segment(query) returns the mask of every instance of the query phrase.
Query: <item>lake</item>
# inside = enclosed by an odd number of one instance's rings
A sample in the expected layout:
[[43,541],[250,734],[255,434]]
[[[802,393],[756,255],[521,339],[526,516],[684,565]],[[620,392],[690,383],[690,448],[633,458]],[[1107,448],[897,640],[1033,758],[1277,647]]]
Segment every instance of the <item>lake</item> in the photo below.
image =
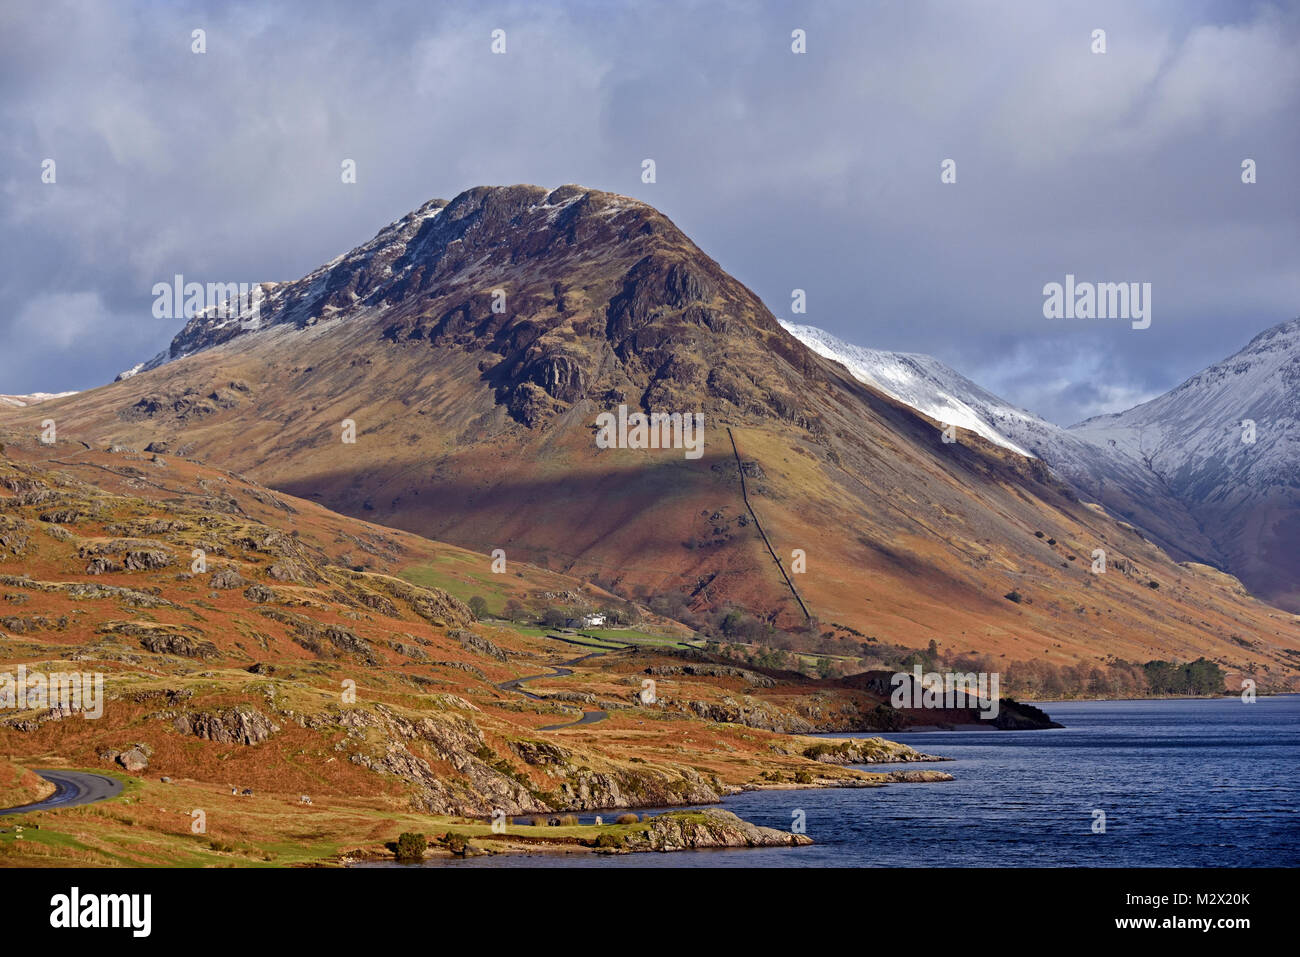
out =
[[[722,806],[755,823],[789,830],[794,812],[802,810],[814,846],[802,848],[715,850],[665,854],[489,856],[422,865],[446,867],[592,866],[599,867],[949,867],[953,866],[1204,867],[1297,866],[1300,862],[1300,808],[1295,777],[1300,760],[1300,696],[1280,696],[1245,704],[1236,699],[1058,702],[1042,705],[1063,730],[928,732],[886,736],[926,752],[955,759],[936,766],[955,775],[953,783],[893,784],[883,788],[750,792],[727,799]],[[1094,809],[1105,812],[1105,833],[1093,833]]]

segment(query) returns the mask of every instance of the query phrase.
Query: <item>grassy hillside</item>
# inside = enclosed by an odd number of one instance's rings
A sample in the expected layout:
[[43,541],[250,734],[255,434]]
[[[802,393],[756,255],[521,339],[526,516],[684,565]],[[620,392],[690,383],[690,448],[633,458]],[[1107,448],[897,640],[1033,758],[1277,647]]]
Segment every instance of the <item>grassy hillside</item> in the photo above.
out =
[[[638,628],[600,630],[612,650],[599,654],[500,622],[477,622],[455,593],[418,584],[422,569],[436,569],[441,582],[497,601],[511,595],[538,607],[558,599],[606,601],[600,589],[519,562],[504,576],[484,577],[488,558],[352,519],[188,460],[128,449],[87,450],[78,442],[48,446],[6,435],[0,459],[0,671],[103,674],[106,696],[102,718],[35,706],[0,713],[0,754],[10,755],[19,800],[32,797],[31,778],[16,769],[36,766],[111,771],[131,782],[121,797],[99,804],[27,815],[28,840],[0,834],[0,854],[25,863],[296,863],[394,839],[419,820],[426,831],[454,820],[581,809],[707,803],[746,786],[885,784],[888,777],[812,761],[794,739],[767,730],[815,730],[812,713],[862,715],[880,702],[869,694],[846,690],[840,707],[826,708],[828,690],[789,675],[784,683],[740,668],[679,663],[681,630],[642,609]],[[650,705],[638,697],[648,673],[659,683],[660,697]],[[194,810],[204,811],[205,831],[192,831]],[[586,712],[601,713],[594,722],[568,727]],[[758,697],[780,688],[782,700],[767,704]],[[538,674],[523,690],[510,682]]]

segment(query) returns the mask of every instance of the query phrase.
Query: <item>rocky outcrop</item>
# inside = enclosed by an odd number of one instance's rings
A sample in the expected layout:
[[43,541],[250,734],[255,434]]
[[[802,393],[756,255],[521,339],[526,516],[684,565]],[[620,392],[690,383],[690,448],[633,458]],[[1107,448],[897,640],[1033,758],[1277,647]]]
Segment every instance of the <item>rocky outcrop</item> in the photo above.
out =
[[467,626],[475,620],[467,605],[443,590],[414,585],[402,579],[374,573],[348,572],[351,582],[363,586],[371,592],[371,599],[362,603],[378,602],[370,607],[383,608],[382,601],[376,592],[406,603],[415,614],[437,627]]
[[262,604],[274,602],[277,596],[275,591],[269,587],[262,584],[255,583],[244,590],[243,595],[246,599],[252,602]]
[[102,760],[114,763],[129,773],[137,774],[146,769],[153,750],[150,745],[143,743],[136,743],[124,750],[120,750],[110,748],[99,751],[98,757]]
[[101,635],[128,636],[138,638],[141,646],[146,650],[158,654],[169,654],[187,658],[204,659],[219,657],[220,653],[215,644],[201,637],[198,631],[179,626],[140,621],[107,622],[100,630]]
[[726,697],[717,702],[708,702],[693,700],[682,702],[683,708],[692,714],[710,721],[737,724],[773,732],[803,734],[815,732],[822,729],[809,720],[782,710],[764,701],[746,695],[740,698]]
[[460,630],[451,633],[451,637],[457,638],[464,649],[504,662],[508,660],[506,653],[498,646],[486,638],[468,631]]
[[242,588],[247,584],[237,570],[229,566],[224,566],[215,570],[210,574],[208,582],[209,586],[214,589],[228,590]]
[[810,740],[806,739],[792,742],[792,747],[797,748],[802,744],[801,756],[823,763],[839,765],[943,761],[951,759],[929,755],[918,751],[908,746],[876,737],[867,738]]
[[60,592],[75,600],[112,598],[135,607],[157,608],[164,607],[175,607],[171,601],[139,591],[118,586],[79,582],[49,582],[34,580],[25,576],[7,575],[0,575],[0,585],[50,593]]
[[804,834],[797,834],[751,824],[730,812],[715,807],[700,811],[667,813],[649,818],[641,829],[623,836],[624,848],[629,851],[670,851],[711,848],[793,847],[813,844],[813,840]]
[[185,657],[205,659],[219,657],[219,651],[211,641],[197,640],[182,634],[159,632],[141,638],[140,644],[146,650],[159,654],[171,654]]
[[712,677],[733,677],[741,679],[751,685],[762,688],[770,688],[776,684],[774,679],[750,670],[733,666],[710,664],[686,664],[684,665],[664,665],[647,667],[644,673],[655,676],[689,676]]
[[572,756],[572,752],[560,746],[545,742],[524,740],[510,742],[510,747],[526,764],[541,766],[564,766]]
[[436,666],[450,668],[463,671],[486,683],[489,680],[487,675],[480,669],[473,665],[463,662],[443,660],[431,660],[429,663]]
[[215,711],[197,711],[184,713],[174,718],[174,726],[179,732],[219,743],[253,745],[262,742],[281,729],[257,709],[242,705],[231,709]]
[[295,642],[322,658],[330,658],[340,653],[357,655],[368,665],[377,667],[378,661],[369,643],[351,630],[335,624],[324,624],[309,618],[275,608],[260,608],[259,613],[268,618],[286,624],[293,630]]
[[[345,729],[357,748],[348,759],[379,774],[396,776],[413,785],[412,805],[434,814],[486,815],[499,808],[509,814],[552,809],[508,764],[495,759],[479,728],[468,716],[435,712],[414,720],[380,703],[372,709],[358,708],[303,717],[304,726],[320,728],[335,724]],[[439,703],[462,710],[474,710],[474,705],[447,694]],[[431,761],[447,762],[455,774],[435,773]],[[373,739],[376,731],[384,743],[377,749],[372,745],[358,746]]]
[[411,804],[426,813],[483,816],[500,808],[508,814],[550,810],[547,804],[535,796],[519,782],[503,774],[471,755],[462,755],[458,769],[459,779],[451,780],[434,772],[428,761],[414,754],[404,745],[396,741],[388,743],[380,754],[356,752],[349,758],[352,762],[380,774],[392,775],[415,785]]
[[716,803],[721,800],[720,785],[707,781],[695,769],[675,767],[670,770],[657,768],[598,771],[584,768],[570,769],[567,778],[559,787],[559,801],[556,809],[586,810]]
[[[885,776],[890,783],[928,783],[952,781],[956,779],[952,775],[945,772],[930,770],[899,770],[888,772]],[[937,757],[932,760],[945,760]]]

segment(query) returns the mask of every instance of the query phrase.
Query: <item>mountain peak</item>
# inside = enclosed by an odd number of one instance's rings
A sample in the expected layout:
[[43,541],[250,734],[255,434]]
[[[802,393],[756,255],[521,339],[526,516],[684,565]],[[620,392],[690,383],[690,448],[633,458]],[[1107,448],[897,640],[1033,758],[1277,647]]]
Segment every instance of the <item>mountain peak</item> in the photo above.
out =
[[302,329],[338,319],[359,330],[374,324],[373,338],[398,349],[456,346],[476,354],[484,376],[515,420],[531,426],[587,397],[648,408],[650,404],[697,409],[712,399],[726,407],[794,418],[798,386],[790,374],[805,371],[783,331],[758,298],[699,249],[668,218],[648,204],[626,196],[575,185],[553,188],[518,185],[471,187],[448,201],[434,198],[376,233],[374,238],[293,282],[262,285],[263,299],[256,322],[234,321],[210,310],[190,319],[166,352],[131,374],[273,327]]
[[1264,330],[1251,339],[1242,352],[1254,350],[1257,346],[1275,342],[1286,347],[1293,345],[1300,340],[1300,317],[1289,320],[1286,320]]
[[260,284],[261,301],[253,321],[242,313],[237,322],[223,310],[211,307],[190,318],[166,351],[118,377],[124,378],[267,327],[286,324],[303,327],[363,308],[400,305],[409,294],[430,298],[444,286],[470,281],[509,284],[511,269],[550,256],[627,244],[632,240],[658,239],[660,245],[695,248],[666,217],[644,202],[617,194],[570,184],[551,189],[530,185],[472,187],[449,200],[434,198],[384,227],[368,242],[335,258],[294,282]]

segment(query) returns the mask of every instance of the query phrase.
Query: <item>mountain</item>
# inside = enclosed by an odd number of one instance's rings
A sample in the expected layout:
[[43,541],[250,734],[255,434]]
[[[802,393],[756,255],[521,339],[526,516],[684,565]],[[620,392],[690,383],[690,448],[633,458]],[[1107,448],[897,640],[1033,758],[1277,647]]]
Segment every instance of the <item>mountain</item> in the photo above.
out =
[[[1292,320],[1260,333],[1245,348],[1160,397],[1122,413],[1097,417],[1064,429],[1013,406],[929,356],[862,349],[812,326],[784,324],[785,328],[819,354],[843,364],[856,377],[937,420],[971,430],[1014,451],[1044,460],[1087,500],[1097,502],[1140,528],[1178,559],[1208,563],[1236,575],[1256,593],[1281,607],[1300,612],[1300,550],[1295,547],[1300,525],[1300,443],[1295,426],[1300,416],[1300,320]],[[1253,435],[1244,426],[1245,419],[1255,423]]]
[[1255,336],[1244,349],[1200,372],[1166,394],[1122,413],[1091,418],[1070,428],[1070,433],[1113,453],[1116,460],[1140,463],[1187,509],[1199,529],[1214,544],[1226,567],[1262,596],[1292,611],[1300,612],[1300,426],[1300,318],[1277,325]]
[[[190,320],[158,363],[116,383],[42,406],[69,440],[159,450],[212,463],[342,513],[485,553],[491,550],[583,579],[688,622],[733,629],[730,607],[748,611],[747,633],[775,629],[804,642],[875,641],[1045,661],[1076,668],[1107,660],[1211,657],[1237,672],[1266,668],[1279,679],[1292,675],[1300,631],[1294,618],[1253,600],[1236,581],[1202,566],[1178,563],[1144,536],[1083,500],[1042,463],[970,432],[947,444],[938,423],[805,347],[745,288],[655,209],[634,199],[579,187],[481,187],[425,205],[301,280],[267,285],[257,328],[208,314]],[[606,447],[599,422],[623,412],[703,415],[703,449]],[[34,411],[0,410],[0,423],[34,430]],[[1108,574],[1092,575],[1088,556],[1100,546],[1112,556]]]

